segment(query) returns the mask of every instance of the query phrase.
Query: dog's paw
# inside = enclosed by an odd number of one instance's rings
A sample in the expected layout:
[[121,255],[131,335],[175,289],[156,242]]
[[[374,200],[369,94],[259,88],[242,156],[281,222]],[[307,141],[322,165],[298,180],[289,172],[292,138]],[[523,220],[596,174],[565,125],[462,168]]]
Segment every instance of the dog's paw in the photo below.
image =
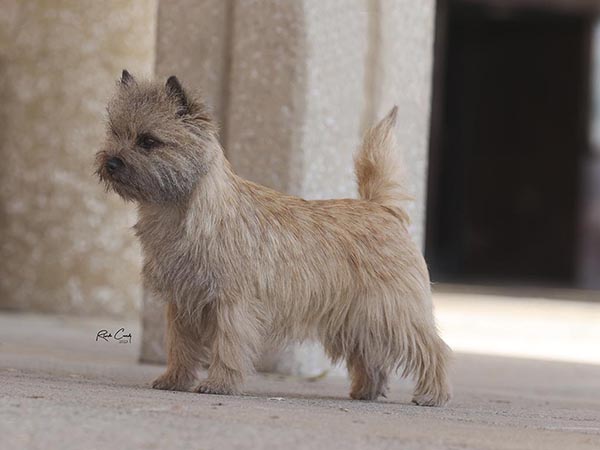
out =
[[236,394],[238,390],[224,383],[212,380],[206,379],[201,382],[194,390],[195,392],[205,394],[228,395]]
[[177,377],[172,376],[171,374],[165,373],[153,381],[151,387],[154,389],[162,390],[181,391],[185,391],[189,390],[190,382]]
[[443,406],[447,404],[451,399],[451,395],[447,393],[440,393],[438,394],[423,394],[415,395],[412,400],[412,404],[413,403],[420,406],[428,406],[432,407],[437,406]]
[[351,399],[355,400],[364,401],[373,401],[377,400],[378,397],[376,395],[368,394],[351,393],[350,395]]
[[349,396],[354,400],[370,401],[374,401],[381,397],[387,398],[387,393],[389,389],[385,381],[376,385],[372,384],[366,384],[359,386],[353,386]]

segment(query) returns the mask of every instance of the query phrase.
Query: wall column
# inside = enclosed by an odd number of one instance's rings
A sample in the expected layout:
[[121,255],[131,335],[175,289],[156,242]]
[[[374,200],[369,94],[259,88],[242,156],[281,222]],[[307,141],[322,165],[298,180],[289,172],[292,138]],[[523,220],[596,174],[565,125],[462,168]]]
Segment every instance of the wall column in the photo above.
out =
[[[363,132],[396,103],[400,108],[398,138],[407,169],[408,187],[417,200],[409,206],[413,220],[412,233],[421,243],[424,218],[435,6],[435,0],[303,0],[288,2],[273,0],[248,0],[208,1],[197,7],[193,0],[179,0],[160,3],[158,26],[157,73],[161,76],[179,74],[183,82],[195,84],[216,107],[223,125],[221,137],[229,160],[240,175],[279,190],[309,198],[354,197],[356,192],[352,159]],[[313,374],[328,366],[318,345],[305,346],[267,352],[261,368],[296,374]],[[146,315],[149,324],[157,324],[159,312],[155,307],[149,307]],[[155,355],[142,355],[146,359],[160,359],[160,352]]]
[[141,298],[139,278],[140,252],[131,228],[135,221],[135,208],[113,195],[107,195],[94,173],[94,157],[104,140],[106,104],[122,69],[126,68],[139,76],[152,76],[154,55],[157,0],[142,0],[133,2],[81,0],[33,1],[5,0],[0,8],[0,309],[62,313],[77,315],[111,315],[117,317],[137,317]]

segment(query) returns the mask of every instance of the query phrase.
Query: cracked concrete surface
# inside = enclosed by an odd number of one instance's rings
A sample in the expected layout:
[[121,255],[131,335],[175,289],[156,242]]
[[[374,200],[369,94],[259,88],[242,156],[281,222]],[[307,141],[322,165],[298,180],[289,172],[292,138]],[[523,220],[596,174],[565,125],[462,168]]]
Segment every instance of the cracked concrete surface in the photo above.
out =
[[[339,377],[310,380],[256,375],[248,381],[245,395],[230,397],[157,391],[148,388],[149,382],[162,371],[162,367],[136,364],[141,331],[136,322],[3,313],[0,320],[0,448],[61,448],[65,450],[84,448],[241,448],[264,449],[287,447],[313,449],[317,448],[492,449],[600,449],[600,366],[457,353],[453,368],[455,400],[446,408],[425,408],[410,405],[411,382],[394,381],[389,398],[376,402],[358,402],[347,399],[348,381]],[[121,325],[133,334],[133,344],[95,341],[97,331],[104,328],[115,332]]]

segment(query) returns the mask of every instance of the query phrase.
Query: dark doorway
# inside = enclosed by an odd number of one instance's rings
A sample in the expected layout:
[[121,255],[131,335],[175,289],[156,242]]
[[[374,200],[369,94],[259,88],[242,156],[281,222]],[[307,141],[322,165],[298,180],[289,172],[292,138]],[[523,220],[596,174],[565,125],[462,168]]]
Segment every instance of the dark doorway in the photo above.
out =
[[495,6],[459,0],[446,0],[439,3],[435,85],[431,140],[426,252],[434,281],[455,282],[513,283],[574,286],[577,278],[579,200],[580,195],[582,160],[588,151],[591,17],[578,13],[499,7],[500,1],[492,2]]

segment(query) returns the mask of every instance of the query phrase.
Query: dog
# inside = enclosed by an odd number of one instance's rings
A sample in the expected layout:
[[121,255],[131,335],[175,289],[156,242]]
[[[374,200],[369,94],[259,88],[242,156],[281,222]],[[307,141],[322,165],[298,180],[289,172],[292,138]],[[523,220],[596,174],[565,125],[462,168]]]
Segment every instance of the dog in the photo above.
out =
[[433,314],[429,275],[423,256],[408,234],[409,218],[403,206],[408,197],[402,186],[394,136],[397,107],[367,133],[354,161],[360,198],[310,201],[278,192],[238,177],[233,171],[218,140],[218,129],[206,105],[173,75],[164,83],[137,79],[124,70],[115,95],[108,105],[107,139],[96,160],[97,174],[108,189],[137,204],[138,221],[134,228],[143,252],[143,281],[167,304],[167,371],[152,383],[156,389],[189,391],[196,380],[196,371],[201,364],[208,366],[208,376],[195,387],[196,392],[210,394],[236,394],[264,346],[281,346],[310,339],[320,341],[333,363],[345,361],[351,378],[351,399],[374,400],[387,393],[389,376],[394,372],[417,379],[413,402],[419,405],[445,405],[452,396],[447,373],[450,351],[437,332]]

